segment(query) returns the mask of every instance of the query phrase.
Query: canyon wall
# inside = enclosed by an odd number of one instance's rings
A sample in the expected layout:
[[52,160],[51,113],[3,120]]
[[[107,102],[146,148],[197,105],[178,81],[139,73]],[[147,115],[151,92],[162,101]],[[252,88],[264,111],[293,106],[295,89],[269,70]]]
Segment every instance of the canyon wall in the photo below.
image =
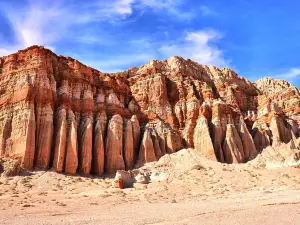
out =
[[[104,173],[114,173],[120,169],[129,169],[157,160],[165,154],[173,153],[185,147],[191,147],[211,159],[229,163],[242,163],[255,158],[265,146],[294,142],[299,135],[299,92],[296,87],[285,86],[278,94],[271,92],[277,81],[268,82],[260,81],[254,84],[227,68],[219,69],[213,66],[206,66],[178,57],[173,57],[163,61],[151,61],[143,66],[112,74],[103,73],[89,67],[69,57],[58,56],[49,50],[38,46],[34,46],[8,56],[0,58],[0,156],[19,158],[24,168],[29,169],[39,168],[46,169],[53,167],[55,171],[73,174],[78,172],[84,175],[95,174],[100,176]],[[272,88],[268,92],[266,86]]]

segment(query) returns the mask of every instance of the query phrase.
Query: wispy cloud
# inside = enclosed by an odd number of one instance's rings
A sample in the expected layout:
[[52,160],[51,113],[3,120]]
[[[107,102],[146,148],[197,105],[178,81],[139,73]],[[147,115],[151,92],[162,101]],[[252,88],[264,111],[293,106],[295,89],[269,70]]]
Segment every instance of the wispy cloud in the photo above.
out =
[[300,68],[290,68],[288,71],[281,74],[275,75],[276,78],[283,79],[289,79],[300,78]]
[[157,11],[162,11],[171,15],[178,19],[182,19],[187,20],[191,19],[197,15],[197,14],[194,10],[188,9],[190,10],[185,10],[183,7],[183,6],[185,2],[184,0],[136,0],[136,2],[143,6],[145,6]]
[[279,74],[269,74],[268,77],[272,77],[278,79],[285,80],[291,83],[292,83],[298,87],[300,86],[300,68],[289,68],[291,69],[287,69],[286,71]]
[[33,45],[45,45],[45,46],[53,49],[55,47],[51,46],[65,34],[64,30],[66,30],[73,23],[67,19],[62,19],[68,15],[66,12],[64,7],[62,7],[61,2],[54,2],[48,5],[41,1],[38,2],[34,1],[28,1],[26,7],[20,9],[11,8],[7,6],[2,7],[2,10],[7,18],[15,35],[15,44],[10,46],[6,46],[6,51],[10,52],[16,49],[24,48]]
[[177,43],[170,45],[164,45],[159,49],[162,54],[167,57],[175,55],[179,55],[184,57],[189,58],[201,64],[214,65],[221,67],[229,65],[229,61],[225,59],[223,51],[219,48],[217,44],[223,36],[216,30],[201,30],[194,32],[188,32],[182,40],[177,41]]
[[[158,40],[155,36],[149,35],[138,37],[131,35],[125,35],[125,39],[118,33],[114,33],[117,29],[110,31],[103,27],[121,27],[123,23],[130,21],[135,21],[137,16],[148,10],[155,15],[171,15],[174,20],[182,21],[191,19],[197,14],[192,10],[187,10],[183,7],[186,1],[180,0],[93,0],[86,2],[63,0],[54,1],[46,0],[42,1],[24,0],[26,4],[21,7],[15,8],[9,7],[12,5],[0,2],[0,9],[2,13],[7,19],[14,34],[13,40],[12,44],[0,44],[0,55],[7,55],[18,50],[34,45],[43,45],[53,50],[62,42],[75,43],[78,49],[68,49],[63,52],[77,58],[85,63],[102,71],[111,72],[125,69],[132,66],[138,66],[152,59],[166,58],[175,55],[180,55],[186,58],[190,58],[200,63],[207,64],[215,64],[219,66],[227,65],[228,61],[224,59],[223,52],[217,45],[222,37],[220,33],[214,30],[202,30],[194,32],[184,33],[182,38],[174,39],[174,36],[166,30],[163,31],[164,38]],[[97,46],[99,50],[111,48],[110,51],[100,54],[90,53],[92,46]],[[202,8],[197,11],[203,15],[212,13],[209,8]]]
[[162,10],[175,15],[184,17],[186,15],[180,10],[181,0],[165,0],[161,1],[155,0],[100,0],[85,2],[84,4],[78,1],[73,4],[67,4],[67,0],[55,1],[48,0],[42,1],[24,0],[26,4],[21,7],[12,7],[12,4],[0,3],[1,11],[8,20],[15,35],[15,43],[11,45],[0,46],[1,50],[0,54],[8,54],[17,49],[21,49],[33,45],[43,45],[47,47],[55,48],[55,44],[60,40],[73,37],[75,41],[86,43],[96,43],[100,38],[89,34],[77,32],[74,35],[74,30],[80,30],[84,25],[88,24],[106,22],[113,22],[125,20],[130,20],[128,17],[133,14],[134,10],[144,10],[148,9],[157,10]]

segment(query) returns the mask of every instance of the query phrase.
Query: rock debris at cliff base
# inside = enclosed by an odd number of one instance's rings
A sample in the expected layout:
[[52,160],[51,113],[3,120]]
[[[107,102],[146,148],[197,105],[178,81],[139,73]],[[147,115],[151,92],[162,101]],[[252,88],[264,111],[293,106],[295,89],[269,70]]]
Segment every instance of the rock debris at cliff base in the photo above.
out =
[[163,61],[154,60],[138,68],[132,68],[123,72],[111,74],[103,73],[86,66],[74,59],[57,55],[41,46],[34,46],[0,59],[0,157],[12,157],[20,159],[22,166],[26,169],[40,168],[45,169],[52,167],[58,172],[73,174],[79,172],[85,175],[93,174],[114,173],[118,170],[131,169],[138,165],[157,160],[164,155],[176,152],[185,147],[191,148],[210,159],[226,163],[244,163],[255,158],[263,149],[269,146],[277,147],[284,143],[295,149],[299,148],[299,119],[300,107],[299,90],[287,82],[266,78],[253,83],[239,76],[233,71],[227,68],[219,69],[213,66],[206,66],[178,57],[172,57]]

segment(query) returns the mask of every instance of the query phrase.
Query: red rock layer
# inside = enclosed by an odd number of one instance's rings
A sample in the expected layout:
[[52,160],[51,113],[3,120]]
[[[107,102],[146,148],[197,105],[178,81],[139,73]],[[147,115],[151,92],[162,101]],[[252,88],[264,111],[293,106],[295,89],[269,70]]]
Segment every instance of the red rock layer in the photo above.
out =
[[297,88],[289,89],[278,97],[266,96],[245,78],[238,77],[236,73],[229,69],[204,66],[179,57],[173,57],[163,61],[152,61],[139,68],[133,68],[120,73],[106,74],[86,66],[71,58],[56,55],[43,47],[34,46],[0,59],[0,155],[19,157],[24,168],[31,169],[37,167],[46,169],[52,166],[58,172],[74,173],[79,172],[85,175],[93,173],[101,176],[104,172],[113,173],[119,169],[130,169],[137,163],[142,164],[159,159],[162,155],[175,152],[185,147],[193,147],[202,154],[214,160],[230,163],[241,163],[254,158],[263,147],[289,142],[293,137],[299,136],[297,115],[299,102]]

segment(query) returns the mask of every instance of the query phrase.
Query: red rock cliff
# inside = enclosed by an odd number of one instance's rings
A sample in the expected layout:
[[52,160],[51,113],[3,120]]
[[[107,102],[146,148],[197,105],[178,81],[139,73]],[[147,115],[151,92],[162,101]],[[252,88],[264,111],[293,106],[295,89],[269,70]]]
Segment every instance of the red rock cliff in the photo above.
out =
[[[282,142],[288,142],[294,137],[298,136],[298,121],[296,116],[299,99],[293,100],[293,118],[289,113],[289,106],[278,104],[277,98],[266,96],[245,78],[238,77],[236,73],[229,69],[204,66],[189,60],[175,56],[163,61],[151,61],[144,66],[113,74],[102,73],[68,57],[58,56],[43,47],[34,46],[0,59],[0,156],[19,157],[24,168],[31,169],[36,167],[44,169],[52,167],[59,172],[74,173],[79,172],[85,175],[93,173],[101,176],[104,172],[113,173],[119,169],[131,169],[136,163],[141,164],[159,159],[162,155],[175,152],[185,147],[194,147],[197,151],[214,160],[230,163],[241,163],[254,158],[263,147]],[[289,98],[297,94],[298,88],[293,93],[279,98]]]

